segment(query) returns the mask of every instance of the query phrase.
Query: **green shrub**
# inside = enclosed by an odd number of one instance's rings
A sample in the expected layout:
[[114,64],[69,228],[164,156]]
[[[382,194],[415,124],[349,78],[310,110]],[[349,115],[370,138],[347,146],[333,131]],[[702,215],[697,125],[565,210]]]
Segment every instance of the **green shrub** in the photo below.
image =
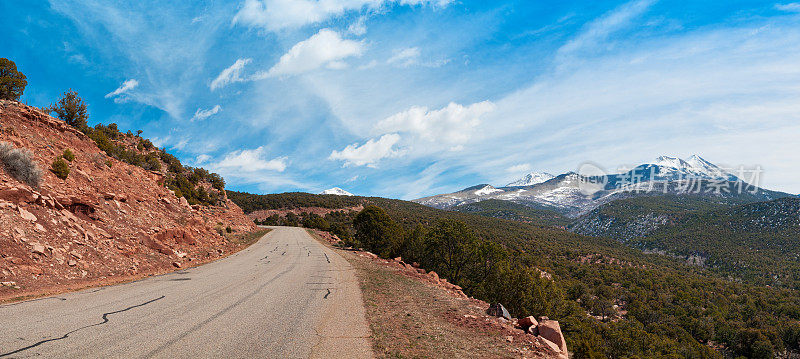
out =
[[5,58],[0,58],[0,99],[14,100],[17,101],[22,95],[27,84],[26,76],[17,70],[16,64],[12,61]]
[[142,167],[148,170],[155,171],[159,171],[163,168],[156,152],[149,152],[145,157],[145,162]]
[[16,149],[11,145],[4,142],[0,142],[0,164],[5,171],[13,178],[32,187],[37,188],[41,181],[41,170],[33,159],[31,152],[25,149]]
[[225,186],[225,182],[224,178],[220,175],[216,173],[210,173],[208,180],[211,183],[212,187],[220,191],[224,190]]
[[63,152],[62,157],[68,161],[70,162],[74,161],[75,157],[74,153],[69,149],[65,149]]
[[81,97],[79,97],[76,91],[70,89],[64,93],[57,103],[50,106],[48,110],[57,114],[59,118],[71,126],[83,132],[87,132],[89,128],[87,124],[88,117],[86,104]]
[[69,176],[70,170],[68,163],[61,157],[57,157],[51,165],[51,171],[60,179],[64,180]]
[[179,160],[175,157],[162,149],[160,155],[162,161],[167,164],[168,172],[179,173],[183,172],[184,168]]
[[228,233],[232,233],[232,228],[229,226],[228,225],[225,229],[226,232]]
[[353,222],[353,226],[356,232],[355,238],[358,244],[378,255],[384,258],[390,258],[396,254],[403,236],[402,229],[385,211],[379,207],[372,205],[364,208],[355,218]]

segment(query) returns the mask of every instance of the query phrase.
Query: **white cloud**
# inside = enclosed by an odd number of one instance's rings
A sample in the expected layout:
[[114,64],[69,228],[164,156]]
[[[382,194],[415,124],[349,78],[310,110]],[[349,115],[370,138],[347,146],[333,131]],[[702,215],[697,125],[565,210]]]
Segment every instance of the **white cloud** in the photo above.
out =
[[196,161],[197,164],[202,164],[208,162],[210,159],[211,161],[211,156],[210,156],[206,154],[202,154],[197,156],[195,161]]
[[361,166],[376,167],[377,162],[382,159],[399,156],[402,154],[400,151],[392,148],[401,140],[399,134],[385,134],[377,140],[371,139],[362,145],[355,143],[346,147],[341,151],[333,151],[329,157],[330,160],[341,160],[345,162],[345,166]]
[[795,2],[795,3],[776,4],[774,5],[775,9],[782,11],[789,12],[800,12],[800,3]]
[[392,56],[385,62],[388,64],[400,67],[404,67],[419,66],[431,68],[437,68],[445,65],[451,62],[451,59],[443,58],[436,60],[420,61],[421,51],[418,47],[395,49]]
[[271,171],[283,172],[286,168],[288,159],[287,157],[280,157],[268,160],[265,149],[262,146],[255,149],[245,150],[239,150],[228,153],[221,161],[210,167],[217,169],[221,172],[225,173]]
[[236,60],[234,64],[224,70],[211,82],[209,86],[212,91],[225,86],[231,83],[237,82],[241,82],[245,80],[242,76],[242,71],[245,66],[253,60],[249,58],[241,58]]
[[530,171],[532,167],[529,163],[524,163],[522,164],[518,164],[507,168],[506,171],[513,174],[525,173]]
[[599,18],[585,25],[580,34],[568,42],[558,50],[559,55],[566,56],[589,49],[600,47],[604,48],[609,45],[603,43],[614,33],[628,26],[634,19],[647,11],[656,0],[634,0],[623,5],[605,14]]
[[105,98],[110,98],[114,97],[115,101],[120,100],[119,96],[127,93],[137,87],[139,83],[136,79],[130,79],[125,81],[124,81],[122,85],[115,90],[105,95]]
[[430,110],[426,107],[414,107],[391,116],[379,122],[376,126],[376,130],[382,133],[397,132],[403,132],[412,134],[417,138],[428,142],[453,146],[451,149],[455,150],[469,140],[475,127],[479,125],[481,116],[494,110],[496,106],[489,100],[465,106],[453,103],[439,110]]
[[254,80],[277,76],[296,75],[326,66],[330,68],[341,68],[345,65],[341,60],[349,57],[360,56],[364,49],[364,43],[357,41],[344,39],[335,31],[328,29],[321,29],[318,33],[303,41],[296,44],[285,54],[280,58],[279,62],[266,72],[260,72],[253,76]]
[[400,66],[407,67],[418,63],[420,55],[420,51],[418,47],[410,47],[412,48],[399,49],[395,50],[393,56],[387,60],[387,63],[392,64],[396,64]]
[[191,121],[202,120],[206,119],[211,116],[221,111],[221,109],[220,105],[217,105],[210,109],[202,109],[198,108],[194,115],[191,119]]
[[367,29],[365,24],[366,18],[366,16],[360,16],[357,21],[350,24],[347,31],[349,33],[356,36],[362,36],[367,33]]
[[233,24],[240,24],[251,27],[256,27],[272,31],[297,28],[307,25],[322,22],[340,16],[349,11],[359,11],[363,9],[376,9],[393,4],[408,5],[429,5],[435,7],[444,7],[454,0],[322,0],[246,0],[233,19]]

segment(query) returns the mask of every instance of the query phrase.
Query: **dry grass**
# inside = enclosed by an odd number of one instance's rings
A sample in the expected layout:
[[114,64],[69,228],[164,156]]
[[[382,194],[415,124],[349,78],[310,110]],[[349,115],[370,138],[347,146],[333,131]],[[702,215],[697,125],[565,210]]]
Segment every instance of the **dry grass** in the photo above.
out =
[[32,187],[37,188],[41,181],[42,171],[33,159],[31,152],[26,149],[16,149],[11,144],[4,142],[0,142],[0,165],[10,176],[19,181],[27,184]]
[[[351,252],[339,251],[355,268],[361,284],[366,308],[367,318],[373,333],[372,338],[375,355],[380,358],[496,358],[523,357],[523,350],[505,341],[505,332],[481,320],[483,314],[481,309],[467,300],[453,297],[444,290],[402,274],[398,270],[359,256]],[[465,315],[473,315],[479,319],[464,319]],[[527,357],[536,357],[535,353],[528,353]]]

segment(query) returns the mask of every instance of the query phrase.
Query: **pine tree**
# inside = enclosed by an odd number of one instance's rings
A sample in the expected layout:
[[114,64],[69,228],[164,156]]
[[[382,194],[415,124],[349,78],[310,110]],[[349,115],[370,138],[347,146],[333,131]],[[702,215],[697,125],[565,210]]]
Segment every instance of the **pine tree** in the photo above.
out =
[[2,99],[18,101],[22,95],[27,84],[26,76],[17,70],[16,64],[12,61],[5,58],[0,58],[0,99]]

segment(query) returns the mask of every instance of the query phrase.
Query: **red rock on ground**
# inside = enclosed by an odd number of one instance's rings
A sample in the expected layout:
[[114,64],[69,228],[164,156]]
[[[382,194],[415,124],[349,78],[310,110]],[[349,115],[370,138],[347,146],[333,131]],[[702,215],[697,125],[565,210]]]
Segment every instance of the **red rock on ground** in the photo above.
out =
[[533,316],[530,316],[519,319],[518,323],[520,327],[524,329],[528,328],[532,326],[538,326],[538,322],[536,320]]
[[558,321],[552,320],[544,320],[538,326],[539,336],[557,345],[561,352],[566,353],[567,349],[566,342],[560,328]]

